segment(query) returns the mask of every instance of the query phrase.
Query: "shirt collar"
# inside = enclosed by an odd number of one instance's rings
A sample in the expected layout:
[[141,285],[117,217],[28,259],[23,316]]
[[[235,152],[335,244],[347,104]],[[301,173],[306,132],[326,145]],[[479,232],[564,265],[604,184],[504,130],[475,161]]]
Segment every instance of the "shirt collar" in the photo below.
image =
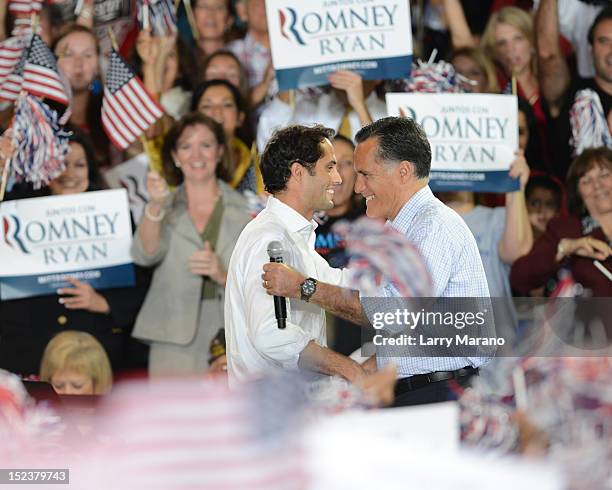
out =
[[388,223],[394,229],[403,234],[407,233],[410,225],[413,220],[423,205],[429,201],[436,198],[435,197],[428,185],[426,185],[415,193],[404,205],[396,216],[394,220],[389,220]]
[[318,226],[314,219],[309,221],[294,209],[276,198],[270,195],[266,205],[266,209],[278,216],[287,228],[292,232],[304,233],[307,236],[315,230]]

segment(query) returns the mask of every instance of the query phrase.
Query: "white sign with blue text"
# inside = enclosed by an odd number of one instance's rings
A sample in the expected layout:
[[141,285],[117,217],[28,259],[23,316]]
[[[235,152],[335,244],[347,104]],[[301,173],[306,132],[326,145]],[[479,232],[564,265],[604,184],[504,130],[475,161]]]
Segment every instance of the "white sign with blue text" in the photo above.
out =
[[335,71],[348,70],[356,72],[367,80],[406,78],[410,74],[412,59],[412,35],[408,0],[266,0],[266,8],[273,62],[280,90],[324,85],[328,83],[327,77]]
[[461,190],[504,193],[519,190],[519,181],[509,177],[508,173],[518,147],[517,96],[492,94],[402,93],[387,93],[386,98],[389,116],[404,116],[413,118],[423,127],[431,145],[432,155],[430,186],[434,191],[452,191]]
[[95,289],[102,289],[134,285],[134,272],[130,252],[132,233],[127,194],[124,189],[120,189],[17,200],[0,203],[0,264],[0,297],[5,300],[52,294],[59,288],[70,286],[65,277],[73,277],[89,284]]

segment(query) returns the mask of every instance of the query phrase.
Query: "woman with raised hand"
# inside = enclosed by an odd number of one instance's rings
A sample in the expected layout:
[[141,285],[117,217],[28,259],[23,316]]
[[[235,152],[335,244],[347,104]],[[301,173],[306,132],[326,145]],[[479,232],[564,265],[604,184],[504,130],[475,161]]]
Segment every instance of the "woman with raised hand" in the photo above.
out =
[[[132,251],[135,262],[144,266],[155,266],[152,284],[134,329],[134,336],[150,343],[149,372],[154,375],[204,373],[208,368],[208,349],[211,341],[224,323],[224,289],[227,269],[234,244],[250,217],[245,199],[223,181],[227,178],[229,153],[225,146],[226,136],[221,125],[205,115],[195,112],[185,116],[172,127],[166,136],[162,150],[163,176],[153,171],[147,176],[147,188],[150,198],[137,231]],[[169,193],[168,184],[178,187]]]

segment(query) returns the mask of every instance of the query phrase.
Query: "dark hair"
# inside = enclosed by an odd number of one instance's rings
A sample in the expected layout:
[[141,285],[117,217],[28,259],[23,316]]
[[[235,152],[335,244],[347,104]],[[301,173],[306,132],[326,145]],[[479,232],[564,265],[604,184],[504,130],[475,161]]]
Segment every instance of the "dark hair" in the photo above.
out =
[[245,112],[244,102],[238,89],[233,85],[227,81],[222,79],[214,79],[200,83],[195,89],[192,96],[191,105],[191,110],[196,111],[201,98],[208,88],[216,86],[224,86],[231,92],[233,99],[238,111]]
[[411,118],[397,117],[384,117],[362,128],[357,134],[355,138],[358,144],[370,138],[377,138],[379,163],[385,163],[405,161],[411,162],[415,167],[416,176],[421,179],[429,176],[431,164],[431,148],[423,128]]
[[[77,143],[83,148],[88,168],[88,177],[89,185],[85,192],[107,189],[108,185],[100,173],[97,163],[94,157],[94,150],[89,136],[84,133],[72,125],[67,125],[62,128],[71,133],[68,137],[69,143]],[[51,195],[51,191],[48,185],[38,189],[34,189],[31,183],[23,181],[16,183],[7,195],[5,200],[12,200],[47,196]]]
[[227,81],[222,79],[214,79],[202,83],[197,86],[192,97],[191,108],[192,112],[198,110],[198,103],[206,91],[211,87],[222,86],[228,89],[231,93],[238,112],[242,112],[244,116],[242,124],[236,128],[235,135],[248,146],[250,146],[253,140],[250,122],[250,115],[248,106],[245,100],[241,95],[238,89],[233,85]]
[[238,88],[242,96],[245,101],[249,99],[250,89],[248,82],[248,77],[244,67],[238,58],[233,52],[224,49],[220,49],[207,56],[204,60],[199,71],[198,80],[205,81],[205,77],[206,71],[212,60],[218,57],[223,56],[231,58],[237,63],[239,70],[240,86]]
[[609,5],[602,10],[601,10],[594,20],[588,32],[588,41],[591,46],[594,42],[594,34],[597,27],[600,23],[609,19],[612,19],[612,6]]
[[561,210],[562,190],[560,183],[548,175],[541,174],[531,176],[528,181],[525,188],[525,196],[528,200],[533,191],[538,188],[542,188],[550,191],[554,195],[555,203],[559,212]]
[[612,170],[612,149],[605,147],[593,148],[584,150],[572,163],[569,168],[566,179],[569,199],[568,205],[570,213],[580,216],[581,215],[588,214],[578,189],[579,180],[589,171],[595,167],[607,167]]
[[[178,86],[187,91],[191,91],[193,88],[197,79],[196,59],[192,51],[181,37],[177,36],[175,44],[176,54],[177,52],[178,68],[176,78],[174,81],[174,86]],[[143,76],[142,67],[142,61],[139,55],[135,43],[129,58],[129,62],[132,68],[142,79]]]
[[178,140],[187,128],[198,125],[202,125],[206,127],[213,133],[218,144],[224,148],[222,158],[216,168],[216,173],[217,177],[227,182],[231,182],[229,151],[226,144],[224,131],[221,125],[212,119],[198,112],[191,112],[183,117],[172,126],[166,135],[162,148],[162,168],[164,176],[168,184],[176,186],[183,182],[183,174],[180,169],[176,167],[172,153],[176,149],[176,145]]
[[89,136],[84,133],[74,126],[68,125],[64,128],[73,133],[68,138],[70,143],[77,143],[83,148],[88,167],[88,175],[89,185],[86,191],[94,191],[109,188],[99,170],[98,164],[95,159],[95,154],[92,142]]
[[341,141],[346,143],[352,147],[354,151],[355,147],[355,143],[349,138],[345,136],[340,134],[336,134],[333,139],[334,143],[336,141]]
[[261,158],[261,168],[265,189],[268,193],[275,194],[284,190],[291,175],[291,167],[294,162],[298,162],[312,174],[317,161],[323,156],[323,150],[321,144],[326,139],[332,140],[335,131],[320,125],[316,125],[308,127],[299,125],[291,125],[275,132],[267,143]]

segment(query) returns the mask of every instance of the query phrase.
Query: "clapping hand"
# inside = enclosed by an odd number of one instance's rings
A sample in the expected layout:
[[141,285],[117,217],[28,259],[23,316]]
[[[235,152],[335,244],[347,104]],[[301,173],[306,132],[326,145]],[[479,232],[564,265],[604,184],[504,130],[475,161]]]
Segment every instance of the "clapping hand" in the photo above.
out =
[[195,252],[189,259],[189,266],[192,273],[197,275],[208,276],[218,284],[221,285],[225,285],[227,275],[225,271],[223,270],[219,256],[215,253],[208,241],[204,242],[204,248]]

